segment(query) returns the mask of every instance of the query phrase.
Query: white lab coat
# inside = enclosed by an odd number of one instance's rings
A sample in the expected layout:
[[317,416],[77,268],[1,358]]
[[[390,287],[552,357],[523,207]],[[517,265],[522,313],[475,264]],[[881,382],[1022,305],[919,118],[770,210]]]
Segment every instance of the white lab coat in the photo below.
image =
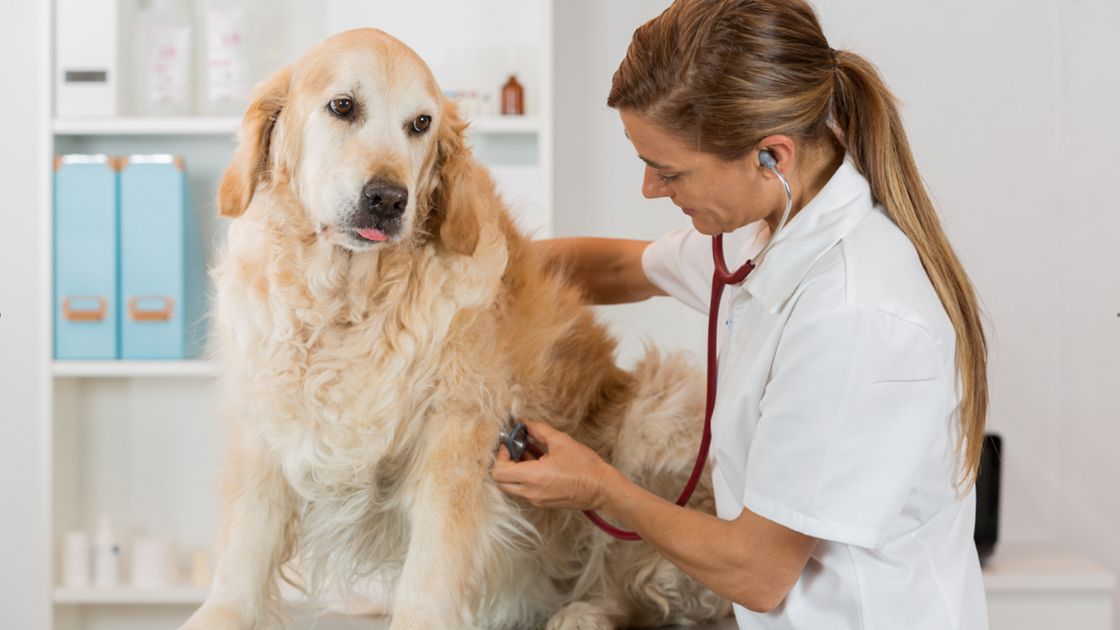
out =
[[[713,414],[713,481],[719,517],[732,520],[744,509],[821,540],[801,576],[780,606],[765,615],[734,606],[740,628],[819,630],[984,630],[988,624],[979,562],[973,542],[974,493],[959,497],[952,486],[956,473],[959,393],[955,363],[955,332],[909,240],[872,200],[867,182],[848,159],[824,187],[779,233],[770,251],[742,285],[725,288],[720,318],[718,399]],[[710,239],[687,227],[672,231],[648,246],[642,257],[643,268],[654,285],[707,314],[713,264]],[[769,229],[760,221],[724,236],[730,269],[760,250],[769,239]]]

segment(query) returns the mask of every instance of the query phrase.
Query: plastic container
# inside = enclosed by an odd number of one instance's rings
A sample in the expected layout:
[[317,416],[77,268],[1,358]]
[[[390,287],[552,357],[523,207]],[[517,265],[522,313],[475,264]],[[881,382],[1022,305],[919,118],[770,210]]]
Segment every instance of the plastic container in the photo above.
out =
[[150,5],[138,14],[136,26],[136,75],[134,104],[137,114],[145,116],[182,116],[190,113],[192,101],[192,89],[191,54],[192,32],[190,16],[180,0],[151,0]]
[[107,515],[102,515],[94,542],[93,551],[93,583],[96,588],[112,588],[120,585],[121,563],[121,546],[114,532],[111,521]]
[[199,111],[204,115],[219,116],[240,115],[247,106],[250,92],[253,85],[254,67],[251,53],[253,40],[248,0],[202,0],[198,3],[196,19],[200,30],[198,62]]
[[64,540],[63,569],[63,585],[72,588],[85,588],[89,586],[90,580],[90,550],[89,537],[85,531],[73,531],[66,534]]
[[213,572],[212,562],[210,552],[206,550],[197,550],[192,554],[191,567],[191,585],[197,588],[207,588],[210,586]]
[[131,582],[134,587],[140,589],[159,589],[177,586],[179,581],[179,565],[177,545],[173,539],[166,537],[138,537],[133,540],[131,546]]

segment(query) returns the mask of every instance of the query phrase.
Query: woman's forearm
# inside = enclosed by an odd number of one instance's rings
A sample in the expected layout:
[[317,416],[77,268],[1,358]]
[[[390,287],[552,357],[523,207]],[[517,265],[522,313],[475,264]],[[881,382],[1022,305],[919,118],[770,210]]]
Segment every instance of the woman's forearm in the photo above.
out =
[[755,611],[769,611],[780,603],[794,583],[810,553],[803,536],[794,532],[792,539],[778,526],[746,511],[739,519],[728,521],[707,513],[678,506],[642,488],[615,471],[604,483],[602,511],[639,534],[675,565],[719,595]]
[[580,287],[588,302],[595,304],[615,304],[641,301],[663,293],[649,281],[641,267],[641,256],[649,241],[585,237],[533,241],[533,245],[545,260],[548,267],[563,270],[574,283]]

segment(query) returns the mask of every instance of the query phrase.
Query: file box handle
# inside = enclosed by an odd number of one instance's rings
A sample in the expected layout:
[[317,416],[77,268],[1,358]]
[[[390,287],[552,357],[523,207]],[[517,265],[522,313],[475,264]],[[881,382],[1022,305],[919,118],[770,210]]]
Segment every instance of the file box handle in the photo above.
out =
[[[97,295],[78,295],[74,296],[63,296],[62,303],[63,319],[66,321],[89,322],[103,321],[106,317],[108,309],[108,300],[105,296]],[[92,302],[96,302],[97,306],[94,308],[76,308],[71,305],[72,300],[75,301]]]
[[[129,317],[132,321],[143,322],[162,322],[171,320],[174,312],[174,299],[169,296],[129,296],[128,303],[128,309]],[[157,301],[162,304],[158,307],[154,308],[143,308],[139,305],[141,300],[148,301]]]

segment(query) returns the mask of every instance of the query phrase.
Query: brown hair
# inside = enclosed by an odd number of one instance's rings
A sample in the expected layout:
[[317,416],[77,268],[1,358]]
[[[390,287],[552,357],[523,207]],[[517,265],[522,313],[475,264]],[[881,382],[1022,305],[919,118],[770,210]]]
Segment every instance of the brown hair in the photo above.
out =
[[637,29],[625,57],[614,76],[608,100],[609,107],[636,110],[673,135],[696,142],[699,149],[729,160],[744,156],[764,137],[781,133],[806,142],[831,141],[839,143],[869,183],[873,197],[911,241],[956,331],[956,361],[962,388],[958,450],[962,455],[958,489],[972,483],[978,469],[988,405],[987,347],[974,288],[949,243],[914,162],[895,99],[872,64],[854,53],[831,49],[812,8],[802,0],[678,0],[661,14]]

